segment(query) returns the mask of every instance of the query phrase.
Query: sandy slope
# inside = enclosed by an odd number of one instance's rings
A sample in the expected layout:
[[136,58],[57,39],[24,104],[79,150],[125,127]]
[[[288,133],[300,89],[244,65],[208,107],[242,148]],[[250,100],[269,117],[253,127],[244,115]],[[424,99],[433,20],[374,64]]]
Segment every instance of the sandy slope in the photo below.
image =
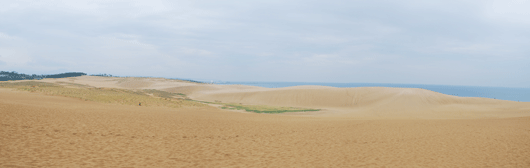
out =
[[187,94],[191,99],[210,101],[219,101],[227,103],[241,103],[246,104],[315,108],[324,109],[320,112],[300,113],[292,113],[292,115],[299,115],[329,117],[351,117],[359,119],[460,119],[483,118],[505,118],[530,116],[530,102],[519,102],[499,100],[484,98],[467,98],[447,95],[423,89],[407,88],[366,87],[358,88],[340,88],[321,86],[300,86],[281,88],[267,88],[239,85],[220,85],[202,84],[157,78],[116,78],[84,76],[74,78],[52,79],[42,80],[48,82],[55,82],[59,81],[83,84],[99,87],[109,87],[129,89],[154,89]]
[[210,101],[217,100],[225,102],[233,102],[251,104],[321,108],[332,112],[329,113],[319,113],[319,115],[367,118],[417,118],[434,119],[467,118],[482,118],[489,117],[498,118],[530,116],[530,103],[498,100],[483,98],[466,98],[447,95],[423,89],[405,88],[391,88],[375,87],[353,88],[339,88],[319,86],[299,86],[284,88],[240,92],[218,91],[209,91],[195,92],[189,96],[197,99]]
[[229,112],[213,108],[186,108],[178,109],[101,104],[62,97],[47,96],[35,93],[10,91],[5,89],[0,89],[0,167],[179,167],[384,167],[530,167],[530,118],[437,120],[358,120],[353,117],[309,117]]

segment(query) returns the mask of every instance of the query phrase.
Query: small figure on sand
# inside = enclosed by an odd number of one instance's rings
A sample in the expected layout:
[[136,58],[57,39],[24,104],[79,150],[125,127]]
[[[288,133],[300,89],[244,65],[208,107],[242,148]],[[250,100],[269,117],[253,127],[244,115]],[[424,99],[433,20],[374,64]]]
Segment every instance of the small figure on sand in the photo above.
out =
[[139,106],[141,106],[141,102],[139,102]]

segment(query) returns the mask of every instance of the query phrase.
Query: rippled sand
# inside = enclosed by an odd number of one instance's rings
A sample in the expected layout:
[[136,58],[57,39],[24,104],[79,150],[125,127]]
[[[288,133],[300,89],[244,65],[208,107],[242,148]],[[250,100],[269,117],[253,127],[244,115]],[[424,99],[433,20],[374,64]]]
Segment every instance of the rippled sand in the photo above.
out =
[[10,91],[6,89],[0,89],[0,167],[258,167],[530,167],[530,117],[471,119],[359,119],[354,117],[336,116],[299,116],[241,113],[210,108],[168,108],[146,107],[103,104],[63,97],[48,96],[36,93]]

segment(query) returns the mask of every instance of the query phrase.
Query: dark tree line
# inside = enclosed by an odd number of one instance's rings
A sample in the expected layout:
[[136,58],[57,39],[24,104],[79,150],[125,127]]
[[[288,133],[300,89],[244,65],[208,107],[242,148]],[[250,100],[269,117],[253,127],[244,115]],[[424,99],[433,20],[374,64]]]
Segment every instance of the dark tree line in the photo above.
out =
[[92,74],[89,76],[93,76],[108,77],[120,77],[118,76],[114,76],[110,74]]
[[14,71],[10,72],[6,71],[0,71],[0,81],[17,80],[28,80],[35,79],[54,78],[58,78],[75,77],[80,76],[87,75],[86,73],[78,72],[70,72],[58,74],[44,75],[38,75],[34,74],[30,75],[21,73],[18,73]]

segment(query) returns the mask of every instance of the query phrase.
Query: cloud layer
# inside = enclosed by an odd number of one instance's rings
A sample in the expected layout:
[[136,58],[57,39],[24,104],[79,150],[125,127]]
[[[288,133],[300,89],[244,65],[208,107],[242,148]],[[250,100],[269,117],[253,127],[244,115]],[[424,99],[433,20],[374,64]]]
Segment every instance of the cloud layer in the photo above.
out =
[[90,74],[105,73],[120,75],[177,77],[210,80],[239,81],[357,82],[437,84],[518,87],[530,87],[530,13],[525,9],[530,9],[530,0],[498,1],[341,1],[254,1],[250,2],[230,1],[52,1],[8,1],[0,1],[0,69],[28,73],[54,73],[68,71],[82,71]]

